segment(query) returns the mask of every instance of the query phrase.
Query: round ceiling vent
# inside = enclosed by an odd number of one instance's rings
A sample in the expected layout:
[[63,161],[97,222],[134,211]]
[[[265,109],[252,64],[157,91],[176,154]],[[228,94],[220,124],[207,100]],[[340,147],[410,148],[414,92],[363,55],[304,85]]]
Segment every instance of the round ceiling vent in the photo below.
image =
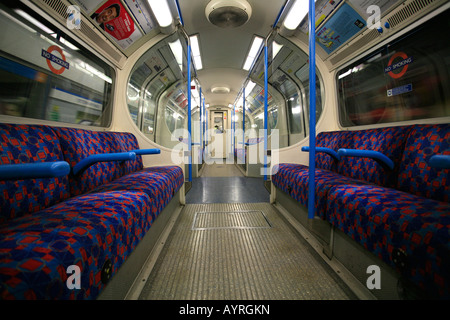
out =
[[211,0],[206,7],[205,12],[207,19],[213,24],[219,27],[224,28],[233,28],[238,27],[246,23],[251,17],[252,11],[250,4],[245,0]]

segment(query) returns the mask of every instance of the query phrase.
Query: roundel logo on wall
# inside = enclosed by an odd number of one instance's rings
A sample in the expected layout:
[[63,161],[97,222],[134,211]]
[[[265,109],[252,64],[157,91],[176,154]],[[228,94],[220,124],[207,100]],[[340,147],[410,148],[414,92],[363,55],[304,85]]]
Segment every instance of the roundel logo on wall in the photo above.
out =
[[42,49],[41,55],[47,60],[47,64],[50,70],[54,73],[58,75],[62,74],[66,69],[69,69],[70,65],[67,61],[62,49],[56,45],[52,45],[46,50]]
[[386,68],[385,69],[385,73],[387,73],[394,79],[398,79],[402,77],[406,72],[408,68],[409,64],[413,63],[413,57],[409,57],[406,53],[402,52],[398,52],[394,54],[393,54],[390,59]]

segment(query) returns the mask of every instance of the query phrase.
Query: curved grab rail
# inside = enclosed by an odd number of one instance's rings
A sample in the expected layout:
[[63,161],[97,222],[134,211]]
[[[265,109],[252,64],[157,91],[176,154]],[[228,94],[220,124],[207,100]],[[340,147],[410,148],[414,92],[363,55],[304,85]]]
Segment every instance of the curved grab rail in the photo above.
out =
[[450,169],[450,155],[435,155],[430,158],[429,163],[430,166],[437,169]]
[[101,162],[120,161],[135,160],[136,156],[136,152],[126,152],[122,153],[118,153],[98,154],[92,155],[82,160],[72,168],[72,174],[77,175],[92,165],[96,163]]
[[394,169],[394,164],[392,160],[382,153],[377,151],[368,150],[348,149],[339,149],[338,151],[338,155],[342,157],[342,156],[353,157],[364,157],[373,159],[380,163],[381,165],[386,167],[392,170]]
[[138,155],[143,155],[160,154],[161,152],[161,150],[159,149],[137,149],[135,150],[129,151]]
[[0,165],[0,180],[21,180],[30,179],[49,178],[53,178],[68,175],[70,172],[70,166],[68,162],[64,161],[56,161],[54,162],[43,162],[20,164],[8,164]]
[[[333,157],[335,160],[339,161],[340,159],[340,158],[339,154],[335,151],[329,148],[323,147],[316,147],[315,149],[317,153],[318,152],[326,153]],[[309,146],[304,146],[300,149],[304,152],[309,152],[310,148]]]

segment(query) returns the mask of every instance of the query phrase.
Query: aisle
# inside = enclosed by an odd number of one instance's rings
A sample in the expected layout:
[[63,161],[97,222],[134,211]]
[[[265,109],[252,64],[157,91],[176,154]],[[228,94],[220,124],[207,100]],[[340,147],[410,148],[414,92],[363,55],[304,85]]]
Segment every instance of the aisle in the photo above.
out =
[[182,211],[149,275],[140,281],[145,283],[138,299],[165,300],[231,300],[254,299],[258,300],[337,299],[357,299],[348,288],[306,241],[288,225],[277,210],[268,203],[255,203],[251,204],[188,204]]
[[254,203],[269,202],[270,198],[270,194],[265,187],[263,178],[248,178],[243,175],[236,165],[232,164],[217,164],[205,165],[200,178],[193,179],[191,188],[186,195],[186,204],[239,203]]

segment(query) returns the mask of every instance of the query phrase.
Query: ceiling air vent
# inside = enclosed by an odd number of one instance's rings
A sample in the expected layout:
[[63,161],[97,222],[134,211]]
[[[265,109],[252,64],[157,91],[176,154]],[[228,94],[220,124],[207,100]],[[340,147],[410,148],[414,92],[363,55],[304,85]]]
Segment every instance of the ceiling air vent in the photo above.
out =
[[206,7],[205,12],[207,19],[213,24],[219,27],[224,28],[235,28],[243,25],[250,19],[252,12],[251,6],[247,1],[243,0],[211,0]]

